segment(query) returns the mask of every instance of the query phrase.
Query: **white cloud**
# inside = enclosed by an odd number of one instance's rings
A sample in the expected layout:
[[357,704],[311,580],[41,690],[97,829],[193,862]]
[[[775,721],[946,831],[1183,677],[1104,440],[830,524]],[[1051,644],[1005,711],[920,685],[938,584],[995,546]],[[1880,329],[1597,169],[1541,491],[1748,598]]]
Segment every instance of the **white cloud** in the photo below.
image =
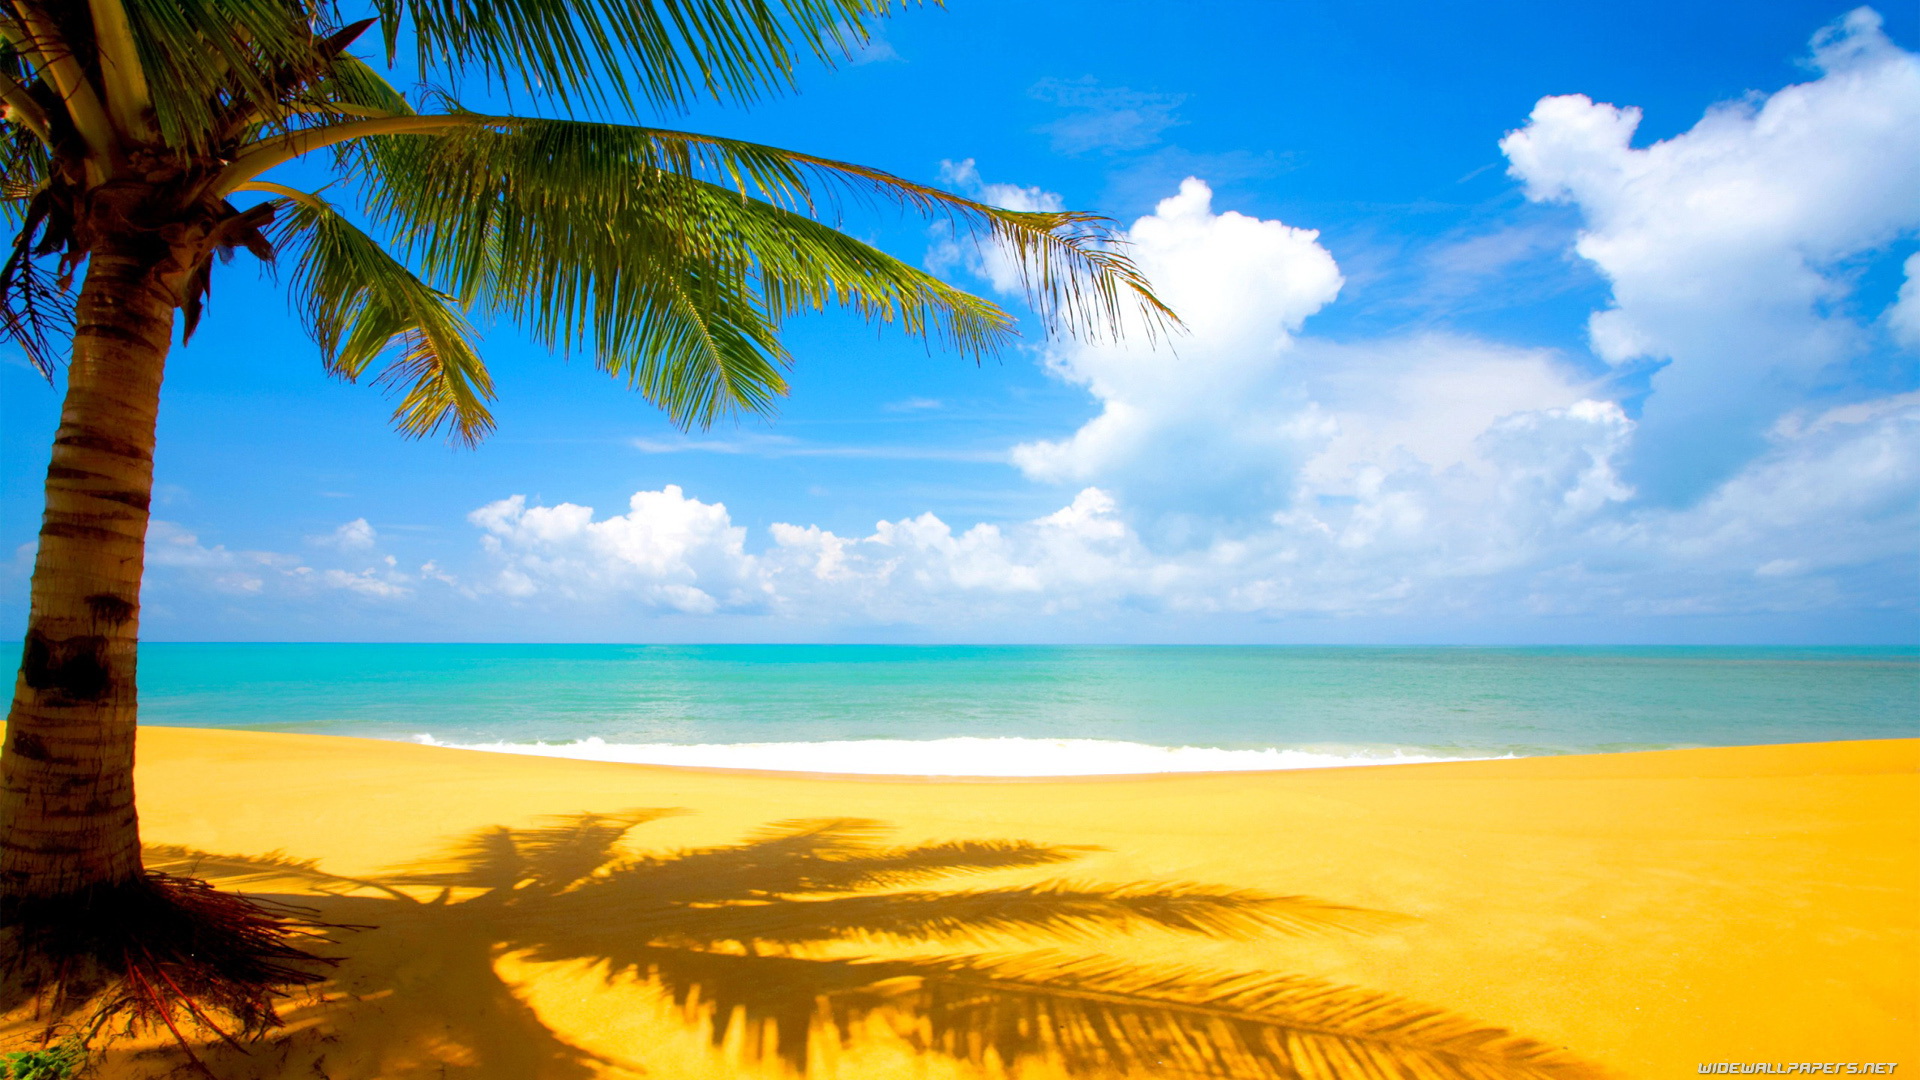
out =
[[202,546],[197,535],[173,522],[156,519],[149,522],[145,565],[187,574],[219,591],[244,594],[261,592],[267,583],[267,577],[275,572],[290,573],[297,561],[288,556],[259,551],[231,551],[223,545]]
[[384,574],[376,569],[370,567],[357,572],[334,569],[324,570],[320,576],[320,581],[328,587],[347,590],[366,596],[384,599],[404,597],[412,592],[403,576],[389,572]]
[[1110,494],[1088,487],[1057,513],[1007,527],[982,522],[960,533],[933,514],[877,524],[873,533],[863,538],[843,538],[816,528],[777,524],[771,531],[776,547],[765,556],[784,610],[807,617],[823,609],[915,623],[935,612],[950,618],[958,606],[973,606],[977,616],[1019,610],[1044,615],[1083,608],[1093,601],[1115,601],[1130,591],[1148,555],[1118,515]]
[[1913,350],[1920,351],[1920,251],[1905,260],[1903,268],[1905,277],[1895,303],[1891,305],[1885,315],[1889,330],[1900,343]]
[[1313,232],[1232,212],[1214,213],[1208,185],[1191,177],[1151,215],[1137,221],[1129,231],[1133,256],[1190,332],[1157,347],[1136,336],[1124,343],[1075,342],[1060,346],[1049,357],[1049,366],[1061,378],[1086,387],[1101,404],[1102,413],[1066,439],[1034,442],[1015,447],[1012,460],[1030,477],[1052,482],[1114,481],[1129,493],[1172,503],[1192,503],[1185,495],[1213,496],[1223,487],[1246,485],[1245,467],[1249,462],[1266,471],[1324,432],[1324,421],[1301,400],[1286,371],[1286,358],[1302,321],[1336,297],[1343,282],[1336,265]]
[[1541,607],[1669,615],[1724,611],[1912,610],[1913,537],[1920,535],[1920,394],[1909,394],[1836,409],[1806,422],[1782,425],[1771,434],[1767,450],[1693,507],[1672,511],[1648,508],[1582,536],[1582,556],[1541,575],[1547,584],[1535,598]]
[[597,521],[583,506],[529,507],[519,498],[492,503],[471,515],[500,570],[496,590],[530,599],[611,600],[637,611],[754,614],[803,624],[897,623],[953,631],[1066,617],[1094,626],[1151,612],[1203,617],[1365,616],[1482,617],[1491,611],[1548,614],[1719,614],[1910,603],[1875,574],[1911,562],[1910,537],[1920,534],[1920,401],[1910,396],[1826,413],[1775,435],[1770,450],[1697,506],[1681,510],[1632,506],[1614,467],[1635,426],[1614,403],[1592,400],[1509,415],[1490,424],[1471,448],[1477,467],[1358,469],[1346,497],[1310,500],[1275,514],[1258,530],[1172,548],[1153,545],[1128,523],[1123,504],[1102,487],[1083,487],[1062,509],[1027,521],[956,526],[931,513],[879,523],[863,537],[781,522],[751,538],[721,504],[700,502],[673,486],[634,495],[629,514]]
[[1128,231],[1132,253],[1190,330],[1170,345],[1070,343],[1050,355],[1051,370],[1091,392],[1102,412],[1069,437],[1018,445],[1012,459],[1028,476],[1042,481],[1099,484],[1121,494],[1135,511],[1204,519],[1261,520],[1285,508],[1392,486],[1387,477],[1484,468],[1479,440],[1505,418],[1571,406],[1591,396],[1593,389],[1546,351],[1505,347],[1462,336],[1437,334],[1348,345],[1298,336],[1306,320],[1335,298],[1343,283],[1339,268],[1315,232],[1212,207],[1209,187],[1193,178]]
[[329,536],[311,538],[313,543],[337,548],[343,551],[369,551],[377,545],[378,534],[365,518],[358,518],[340,526]]
[[1714,107],[1691,130],[1642,149],[1631,145],[1642,114],[1575,95],[1541,99],[1526,125],[1500,143],[1530,199],[1576,204],[1587,223],[1575,247],[1612,285],[1612,306],[1591,316],[1590,335],[1595,353],[1615,364],[1647,359],[1672,362],[1654,376],[1639,438],[1639,454],[1675,498],[1698,494],[1760,448],[1760,437],[1777,415],[1863,348],[1863,328],[1833,307],[1850,289],[1839,260],[1883,246],[1920,223],[1920,62],[1888,41],[1876,13],[1862,7],[1814,37],[1811,65],[1821,77],[1768,95]]
[[1658,521],[1658,549],[1685,556],[1703,555],[1756,565],[1787,559],[1805,567],[1839,567],[1881,558],[1904,549],[1910,554],[1920,523],[1920,393],[1836,409],[1805,424],[1786,427],[1775,434],[1771,449],[1696,507]]
[[469,519],[485,531],[481,544],[498,567],[494,590],[524,599],[596,600],[695,615],[729,612],[767,613],[810,621],[850,618],[910,622],[953,618],[956,606],[971,606],[981,616],[1016,608],[1029,613],[1080,609],[1097,600],[1116,601],[1130,591],[1150,560],[1106,493],[1090,487],[1058,512],[1007,527],[983,522],[958,533],[934,514],[877,523],[870,535],[846,538],[815,526],[772,524],[764,551],[747,553],[745,528],[733,525],[724,504],[701,502],[670,485],[633,495],[630,513],[596,521],[591,510],[581,506],[529,507],[519,495],[481,507]]
[[[196,534],[174,522],[156,519],[149,524],[146,558],[148,589],[158,586],[163,592],[185,585],[239,597],[277,598],[308,597],[321,590],[339,590],[370,598],[397,599],[413,595],[414,577],[396,569],[397,561],[391,554],[358,569],[316,568],[295,555],[265,550],[231,550],[224,545],[205,546]],[[308,539],[324,547],[337,547],[347,555],[368,550],[376,536],[364,519],[355,519],[325,537]]]
[[958,162],[943,160],[940,164],[940,178],[943,183],[988,204],[1010,210],[1029,212],[1063,210],[1064,204],[1061,195],[1035,186],[1024,186],[998,182],[990,183],[983,180],[974,159],[969,158]]
[[745,529],[731,525],[725,506],[687,498],[677,485],[633,494],[628,513],[595,521],[593,508],[565,502],[553,507],[529,506],[520,494],[488,504],[469,514],[469,521],[486,531],[482,546],[499,562],[493,588],[510,596],[528,597],[553,592],[573,601],[638,601],[647,605],[693,614],[749,605],[762,594],[756,560],[743,552]]

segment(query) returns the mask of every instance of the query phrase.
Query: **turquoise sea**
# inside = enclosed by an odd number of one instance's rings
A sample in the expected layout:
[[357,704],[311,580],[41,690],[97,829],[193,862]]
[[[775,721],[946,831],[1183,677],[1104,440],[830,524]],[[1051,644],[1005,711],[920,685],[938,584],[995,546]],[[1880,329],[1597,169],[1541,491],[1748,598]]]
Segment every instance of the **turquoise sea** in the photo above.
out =
[[146,644],[140,654],[143,723],[370,737],[526,753],[715,766],[904,774],[1035,775],[1292,767],[1920,735],[1920,648],[1604,648],[745,646],[262,644]]

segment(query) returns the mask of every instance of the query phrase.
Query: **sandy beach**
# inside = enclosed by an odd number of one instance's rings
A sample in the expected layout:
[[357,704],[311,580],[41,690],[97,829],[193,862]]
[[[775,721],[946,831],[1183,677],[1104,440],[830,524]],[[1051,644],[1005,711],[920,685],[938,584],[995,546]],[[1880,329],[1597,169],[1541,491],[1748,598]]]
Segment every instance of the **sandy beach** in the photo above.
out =
[[[828,1022],[823,1000],[857,960],[979,964],[1047,949],[1054,962],[1287,974],[1410,999],[1533,1039],[1614,1076],[1691,1076],[1709,1062],[1920,1062],[1920,740],[1889,740],[1282,772],[1057,780],[929,781],[697,770],[510,756],[345,738],[143,728],[137,777],[150,865],[185,866],[245,892],[304,896],[331,921],[376,927],[336,932],[334,980],[289,1002],[287,1032],[246,1059],[209,1049],[207,1060],[222,1076],[709,1077],[780,1074],[800,1063],[814,1076],[973,1076],[979,1069],[913,1046],[931,1021],[907,1008],[846,1021],[845,1044],[737,1024],[710,1040],[711,1004]],[[1143,919],[1064,919],[1048,931],[970,915],[953,891],[1008,891],[1065,882],[1089,905],[1180,889],[1314,899],[1294,903],[1298,926],[1232,920],[1183,932]],[[808,885],[755,885],[798,851],[801,858],[866,859],[884,872],[809,907]],[[104,1075],[146,1075],[179,1061],[136,1039],[110,1055]],[[716,913],[757,918],[759,948],[715,947],[703,922]],[[634,904],[569,902],[596,873],[613,889],[632,876]],[[945,912],[939,934],[892,934],[907,903]],[[679,923],[645,907],[677,889]]]

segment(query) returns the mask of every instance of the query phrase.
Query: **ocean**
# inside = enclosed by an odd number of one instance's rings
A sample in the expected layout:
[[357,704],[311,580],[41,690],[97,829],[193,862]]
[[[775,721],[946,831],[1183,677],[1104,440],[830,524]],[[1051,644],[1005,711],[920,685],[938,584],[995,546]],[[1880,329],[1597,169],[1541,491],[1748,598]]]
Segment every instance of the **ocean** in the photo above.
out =
[[1547,648],[1390,647],[704,646],[149,643],[140,648],[141,723],[367,737],[486,750],[632,762],[870,774],[1018,776],[1294,768],[1920,735],[1920,648],[1551,647]]

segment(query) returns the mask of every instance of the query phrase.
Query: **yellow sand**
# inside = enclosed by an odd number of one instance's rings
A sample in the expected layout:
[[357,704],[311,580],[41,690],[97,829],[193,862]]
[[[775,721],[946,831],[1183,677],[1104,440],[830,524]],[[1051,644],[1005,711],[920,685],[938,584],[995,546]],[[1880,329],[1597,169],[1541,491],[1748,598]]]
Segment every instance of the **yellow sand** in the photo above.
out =
[[[1045,945],[1143,963],[1291,972],[1404,995],[1562,1047],[1621,1076],[1680,1077],[1704,1061],[1903,1062],[1896,1076],[1920,1069],[1920,739],[1282,772],[1029,781],[932,782],[696,770],[518,757],[353,739],[157,728],[142,730],[138,784],[146,840],[225,854],[285,853],[336,875],[388,880],[485,826],[538,827],[542,816],[671,807],[686,812],[635,827],[626,843],[653,852],[738,843],[774,821],[858,817],[888,824],[891,845],[985,838],[1100,847],[1064,864],[955,878],[908,888],[973,888],[1060,879],[1091,883],[1196,882],[1380,909],[1412,917],[1365,935],[1265,936],[1236,940],[1137,929],[1066,941],[983,934],[942,944],[938,953],[1003,952]],[[439,890],[414,886],[406,892],[429,903],[368,900],[389,926],[343,937],[347,954],[330,1009],[295,1009],[297,1035],[231,1075],[335,1076],[734,1076],[759,1069],[736,1045],[715,1051],[651,989],[580,962],[537,963],[493,949],[486,920],[431,901]],[[846,1076],[966,1076],[944,1060],[916,1060],[878,1034],[814,1069]],[[855,940],[833,954],[883,957],[905,946]]]

